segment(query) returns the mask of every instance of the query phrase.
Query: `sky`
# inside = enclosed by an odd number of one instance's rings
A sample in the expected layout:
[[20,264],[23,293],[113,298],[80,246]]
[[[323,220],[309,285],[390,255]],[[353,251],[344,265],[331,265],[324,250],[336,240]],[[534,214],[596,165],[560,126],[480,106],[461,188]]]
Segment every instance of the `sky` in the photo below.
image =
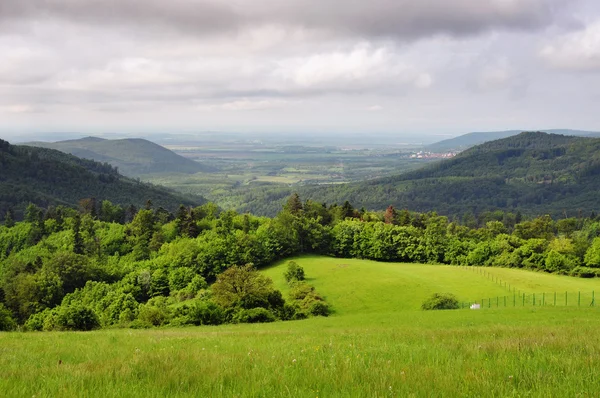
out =
[[57,131],[84,134],[224,131],[245,133],[264,132],[287,134],[317,133],[382,133],[445,136],[477,131],[556,128],[600,130],[600,3],[596,0],[123,0],[0,0],[0,135],[14,135]]

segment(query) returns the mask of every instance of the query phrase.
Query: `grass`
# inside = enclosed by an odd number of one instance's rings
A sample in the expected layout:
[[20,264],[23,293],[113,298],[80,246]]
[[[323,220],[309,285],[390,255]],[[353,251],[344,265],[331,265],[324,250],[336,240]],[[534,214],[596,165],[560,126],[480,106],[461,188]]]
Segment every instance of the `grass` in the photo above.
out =
[[[426,312],[417,309],[426,296],[436,291],[451,292],[465,300],[484,295],[505,294],[507,290],[488,275],[455,267],[387,263],[319,257],[301,257],[294,260],[304,267],[308,279],[333,307],[336,313],[331,317],[268,324],[148,330],[107,330],[85,333],[0,333],[0,392],[7,397],[93,396],[112,397],[132,396],[161,397],[201,396],[206,397],[356,397],[537,396],[596,396],[600,390],[600,338],[597,332],[600,322],[598,308],[537,306]],[[486,269],[521,289],[540,292],[552,289],[587,290],[600,287],[600,281],[576,279],[509,269]],[[264,271],[285,291],[283,276],[287,260]]]

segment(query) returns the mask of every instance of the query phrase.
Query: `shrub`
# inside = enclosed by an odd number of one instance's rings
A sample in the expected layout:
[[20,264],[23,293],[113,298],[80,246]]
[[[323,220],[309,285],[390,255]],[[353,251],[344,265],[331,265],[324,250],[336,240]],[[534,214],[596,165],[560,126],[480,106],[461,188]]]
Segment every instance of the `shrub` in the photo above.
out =
[[329,314],[329,307],[325,302],[321,301],[315,301],[311,303],[308,309],[308,313],[311,315],[316,316],[328,316]]
[[87,331],[99,328],[100,324],[99,319],[95,312],[90,308],[82,305],[74,304],[76,305],[60,306],[56,314],[56,328],[60,330],[68,330]]
[[434,310],[455,309],[459,308],[458,300],[454,295],[447,293],[439,294],[441,293],[435,293],[422,304],[422,310]]
[[10,311],[1,303],[0,304],[0,331],[7,331],[14,330],[16,327],[16,323],[12,317],[12,315]]
[[180,307],[176,310],[175,318],[171,323],[171,325],[218,325],[224,323],[225,319],[225,315],[223,309],[211,301],[197,300],[191,304],[187,304]]
[[297,300],[303,300],[307,296],[314,292],[314,287],[310,285],[305,282],[295,282],[291,284],[290,294],[289,294],[292,299]]
[[301,281],[305,280],[305,274],[304,269],[295,262],[291,260],[288,264],[287,270],[284,274],[285,279],[289,283],[293,281]]
[[142,323],[149,324],[153,326],[160,326],[164,325],[168,323],[171,317],[171,312],[168,306],[167,299],[163,297],[155,297],[147,302],[145,305],[140,305],[138,318]]
[[570,275],[582,278],[593,278],[597,276],[598,274],[598,270],[593,268],[580,266],[571,270]]
[[25,330],[50,331],[56,330],[63,331],[89,331],[100,327],[100,322],[96,313],[89,307],[79,304],[71,304],[57,307],[53,309],[47,309],[40,313],[32,315],[25,324]]
[[263,323],[272,322],[276,320],[275,316],[269,310],[262,308],[255,308],[251,309],[244,309],[238,312],[234,317],[234,322],[247,323]]
[[44,311],[31,315],[25,323],[23,328],[27,331],[43,331],[44,322],[45,318],[51,310],[49,309],[44,310]]

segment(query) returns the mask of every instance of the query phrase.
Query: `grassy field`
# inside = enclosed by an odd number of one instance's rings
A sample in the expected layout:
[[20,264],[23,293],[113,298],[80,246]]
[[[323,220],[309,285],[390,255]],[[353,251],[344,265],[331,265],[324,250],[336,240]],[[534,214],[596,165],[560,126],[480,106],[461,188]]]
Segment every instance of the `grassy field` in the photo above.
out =
[[[600,335],[600,312],[597,307],[557,306],[493,307],[489,309],[426,312],[419,310],[420,303],[433,292],[452,292],[465,301],[509,294],[505,282],[519,291],[533,292],[600,290],[600,280],[585,280],[507,269],[474,270],[443,266],[383,263],[321,257],[301,257],[294,260],[305,268],[309,282],[325,297],[335,311],[331,317],[270,324],[148,330],[108,330],[86,333],[0,333],[0,389],[2,396],[15,397],[85,396],[206,397],[336,397],[481,396],[592,397],[600,393]],[[282,276],[286,261],[264,270],[285,293],[287,289]]]

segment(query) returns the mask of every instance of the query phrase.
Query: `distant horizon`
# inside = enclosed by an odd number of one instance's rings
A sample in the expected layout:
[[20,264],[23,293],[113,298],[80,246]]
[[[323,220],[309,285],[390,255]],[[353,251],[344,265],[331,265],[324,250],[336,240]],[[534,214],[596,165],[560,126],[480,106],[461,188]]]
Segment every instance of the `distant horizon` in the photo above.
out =
[[524,129],[514,128],[494,130],[480,130],[474,129],[469,131],[446,133],[428,132],[401,133],[384,131],[380,132],[342,132],[332,131],[326,132],[318,131],[314,132],[308,131],[302,132],[302,136],[297,136],[297,131],[285,132],[267,131],[201,130],[195,132],[183,131],[166,132],[162,131],[114,132],[76,131],[6,132],[0,132],[0,138],[10,141],[8,138],[30,141],[35,138],[40,141],[53,140],[66,140],[93,137],[108,139],[140,138],[157,137],[167,138],[172,137],[188,137],[217,136],[221,135],[250,138],[256,137],[280,138],[284,139],[293,136],[294,140],[301,141],[303,137],[311,139],[325,137],[329,138],[342,137],[359,137],[364,138],[366,133],[370,136],[383,137],[409,138],[422,137],[444,139],[455,138],[463,135],[477,133],[494,133],[516,131],[555,131],[559,130],[595,133],[600,132],[600,130],[571,128],[553,128],[543,129]]

